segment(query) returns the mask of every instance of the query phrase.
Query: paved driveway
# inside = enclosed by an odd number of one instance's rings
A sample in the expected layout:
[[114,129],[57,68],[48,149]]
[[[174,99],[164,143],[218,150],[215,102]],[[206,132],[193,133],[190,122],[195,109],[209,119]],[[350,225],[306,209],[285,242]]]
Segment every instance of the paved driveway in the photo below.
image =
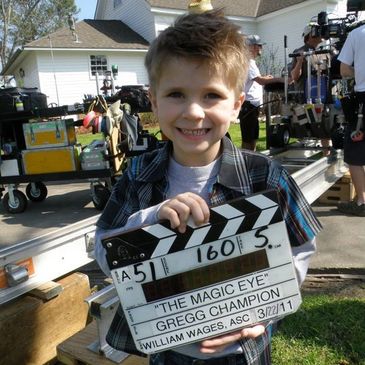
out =
[[[52,183],[47,183],[48,195],[46,199],[42,202],[33,202],[28,200],[28,206],[25,212],[18,214],[9,214],[4,208],[1,201],[0,206],[0,248],[6,246],[25,241],[87,218],[101,213],[94,208],[91,198],[89,182],[74,182],[70,183],[64,182],[60,184]],[[25,185],[20,185],[19,190],[25,192]]]

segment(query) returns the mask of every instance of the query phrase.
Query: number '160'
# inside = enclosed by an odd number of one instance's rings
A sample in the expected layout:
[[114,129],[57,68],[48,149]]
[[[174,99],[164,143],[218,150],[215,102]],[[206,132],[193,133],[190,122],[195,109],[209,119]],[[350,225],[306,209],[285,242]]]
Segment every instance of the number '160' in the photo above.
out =
[[235,248],[234,242],[230,240],[224,240],[218,249],[214,248],[211,244],[206,251],[204,256],[203,256],[201,248],[197,248],[197,258],[199,263],[200,263],[206,260],[210,261],[214,260],[220,255],[225,257],[229,256],[234,252]]

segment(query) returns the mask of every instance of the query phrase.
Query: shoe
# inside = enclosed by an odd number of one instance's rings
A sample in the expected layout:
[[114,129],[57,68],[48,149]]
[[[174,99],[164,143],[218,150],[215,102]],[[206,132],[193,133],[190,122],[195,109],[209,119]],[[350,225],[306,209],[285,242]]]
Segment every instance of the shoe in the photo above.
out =
[[340,203],[338,205],[338,210],[343,213],[348,214],[354,215],[356,216],[365,217],[365,204],[359,205],[357,205],[356,201],[350,201],[352,202]]

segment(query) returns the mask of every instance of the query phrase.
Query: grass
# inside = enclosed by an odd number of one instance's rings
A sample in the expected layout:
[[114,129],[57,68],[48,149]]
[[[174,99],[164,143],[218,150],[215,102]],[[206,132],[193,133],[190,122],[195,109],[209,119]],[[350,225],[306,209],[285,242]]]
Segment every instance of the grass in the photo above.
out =
[[[231,125],[229,129],[229,133],[232,140],[237,147],[241,147],[241,132],[240,125],[238,124],[231,124]],[[260,122],[259,127],[260,127],[259,134],[259,138],[257,141],[257,150],[259,151],[266,150],[266,125],[264,122]]]
[[81,144],[83,146],[85,146],[89,144],[94,140],[103,140],[104,138],[102,134],[103,133],[97,133],[95,134],[89,133],[85,134],[78,134],[77,137],[77,142]]
[[303,304],[296,313],[285,318],[278,332],[273,338],[273,364],[278,365],[365,365],[365,298],[353,298],[339,297],[332,295],[320,295],[305,295]]

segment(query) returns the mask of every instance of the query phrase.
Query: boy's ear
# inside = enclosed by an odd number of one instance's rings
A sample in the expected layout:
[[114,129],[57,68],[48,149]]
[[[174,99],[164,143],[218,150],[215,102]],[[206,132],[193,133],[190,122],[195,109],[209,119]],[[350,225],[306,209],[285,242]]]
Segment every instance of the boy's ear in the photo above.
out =
[[233,117],[235,119],[237,118],[240,111],[242,105],[245,99],[245,95],[243,91],[236,100],[234,105],[233,114],[234,114]]
[[153,112],[155,113],[157,108],[156,103],[156,99],[153,93],[152,91],[151,93],[151,88],[149,88],[148,95],[149,99],[151,103],[151,107]]

